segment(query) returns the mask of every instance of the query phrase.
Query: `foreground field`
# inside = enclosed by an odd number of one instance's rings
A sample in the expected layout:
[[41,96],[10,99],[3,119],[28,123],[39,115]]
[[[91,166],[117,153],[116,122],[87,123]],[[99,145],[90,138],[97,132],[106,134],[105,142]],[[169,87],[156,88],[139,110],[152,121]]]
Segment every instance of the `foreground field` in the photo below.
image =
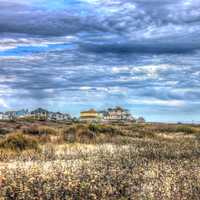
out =
[[[199,199],[200,195],[200,129],[198,126],[180,125],[138,125],[134,124],[124,125],[84,125],[48,124],[39,122],[36,124],[20,124],[14,123],[8,124],[2,123],[0,127],[3,129],[0,141],[0,199],[91,199],[171,199]],[[5,125],[11,132],[5,130]]]

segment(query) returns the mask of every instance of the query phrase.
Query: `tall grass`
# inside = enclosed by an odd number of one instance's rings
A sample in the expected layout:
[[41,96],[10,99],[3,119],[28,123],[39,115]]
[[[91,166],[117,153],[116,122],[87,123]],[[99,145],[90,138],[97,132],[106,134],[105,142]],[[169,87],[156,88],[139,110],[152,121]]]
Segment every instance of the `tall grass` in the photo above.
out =
[[[85,125],[76,124],[68,126],[66,125],[60,126],[59,130],[53,127],[56,131],[42,134],[29,132],[10,134],[0,140],[0,199],[32,200],[39,199],[53,200],[62,199],[90,200],[97,199],[113,200],[118,199],[133,199],[172,200],[183,199],[198,200],[200,195],[200,146],[199,131],[200,127],[195,127],[187,125],[167,125],[134,125],[109,125],[89,124]],[[62,138],[62,142],[56,144],[50,140],[42,143],[39,138],[43,136],[56,137]],[[175,136],[170,138],[164,137],[168,134]],[[188,128],[192,128],[192,133]]]
[[[88,146],[71,146],[71,159],[67,160],[68,151],[64,157],[66,160],[61,159],[57,160],[56,158],[52,159],[50,163],[42,161],[36,161],[31,164],[18,165],[18,164],[3,168],[2,169],[0,197],[8,199],[93,199],[157,199],[161,200],[169,199],[173,200],[180,199],[187,199],[198,200],[200,193],[200,180],[199,169],[200,155],[193,153],[199,148],[199,144],[195,147],[189,142],[184,142],[184,148],[176,141],[172,144],[165,142],[162,143],[158,142],[143,141],[127,146],[105,145],[95,146],[87,151]],[[50,156],[56,157],[55,148]],[[51,146],[47,151],[52,152]],[[187,156],[183,156],[185,152]]]
[[15,133],[17,134],[13,134],[9,135],[4,139],[0,142],[0,148],[13,150],[18,151],[22,151],[28,149],[39,149],[38,143],[37,142],[34,138],[26,136],[20,133]]

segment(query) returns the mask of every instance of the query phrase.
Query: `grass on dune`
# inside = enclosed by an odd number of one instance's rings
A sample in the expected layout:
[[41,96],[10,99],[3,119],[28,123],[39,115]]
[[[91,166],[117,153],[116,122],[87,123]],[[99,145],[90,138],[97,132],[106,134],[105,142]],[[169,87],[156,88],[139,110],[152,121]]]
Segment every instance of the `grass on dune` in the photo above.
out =
[[[51,199],[55,200],[60,199],[110,199],[153,199],[170,200],[185,199],[198,200],[200,195],[200,127],[188,125],[140,124],[118,125],[83,124],[61,125],[57,126],[39,125],[33,130],[47,130],[49,131],[33,132],[29,130],[34,126],[31,124],[27,133],[23,128],[17,133],[6,134],[0,141],[0,199]],[[49,137],[45,141],[42,137]]]

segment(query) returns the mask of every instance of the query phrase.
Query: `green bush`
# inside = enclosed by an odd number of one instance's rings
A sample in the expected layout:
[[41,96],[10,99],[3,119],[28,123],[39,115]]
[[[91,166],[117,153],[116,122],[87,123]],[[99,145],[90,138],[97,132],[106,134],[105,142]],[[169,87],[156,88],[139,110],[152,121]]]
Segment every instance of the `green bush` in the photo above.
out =
[[179,126],[176,128],[176,132],[182,132],[187,134],[191,134],[196,132],[195,131],[192,127],[186,126]]
[[108,125],[92,124],[91,123],[88,127],[89,130],[97,134],[97,133],[101,133],[114,135],[121,134],[120,130],[119,130],[116,128],[112,126]]
[[90,130],[96,133],[101,132],[102,131],[102,127],[100,125],[96,124],[91,124],[88,126],[89,130]]
[[13,134],[8,136],[0,142],[0,148],[9,149],[18,151],[22,151],[28,149],[33,149],[37,150],[39,149],[38,142],[34,139],[31,137],[25,136],[21,133],[16,133],[18,134]]

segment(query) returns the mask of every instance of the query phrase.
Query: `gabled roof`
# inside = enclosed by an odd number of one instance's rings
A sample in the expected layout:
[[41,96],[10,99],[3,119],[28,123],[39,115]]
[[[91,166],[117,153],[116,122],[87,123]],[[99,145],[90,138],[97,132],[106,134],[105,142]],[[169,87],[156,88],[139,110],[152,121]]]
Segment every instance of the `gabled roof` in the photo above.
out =
[[118,106],[114,108],[108,108],[109,113],[110,112],[115,111],[120,111],[118,110],[122,111],[126,111],[126,110],[119,106]]
[[87,111],[83,111],[80,113],[96,113],[98,112],[94,109],[91,109]]
[[55,114],[61,115],[65,115],[64,114],[60,112],[56,112]]
[[97,112],[103,115],[106,116],[109,114],[108,111],[106,111],[102,110],[104,111],[102,111]]
[[44,113],[48,113],[50,112],[46,110],[41,108],[39,108],[31,112],[31,114]]
[[28,113],[28,110],[23,109],[21,110],[16,111],[16,115],[23,115]]

